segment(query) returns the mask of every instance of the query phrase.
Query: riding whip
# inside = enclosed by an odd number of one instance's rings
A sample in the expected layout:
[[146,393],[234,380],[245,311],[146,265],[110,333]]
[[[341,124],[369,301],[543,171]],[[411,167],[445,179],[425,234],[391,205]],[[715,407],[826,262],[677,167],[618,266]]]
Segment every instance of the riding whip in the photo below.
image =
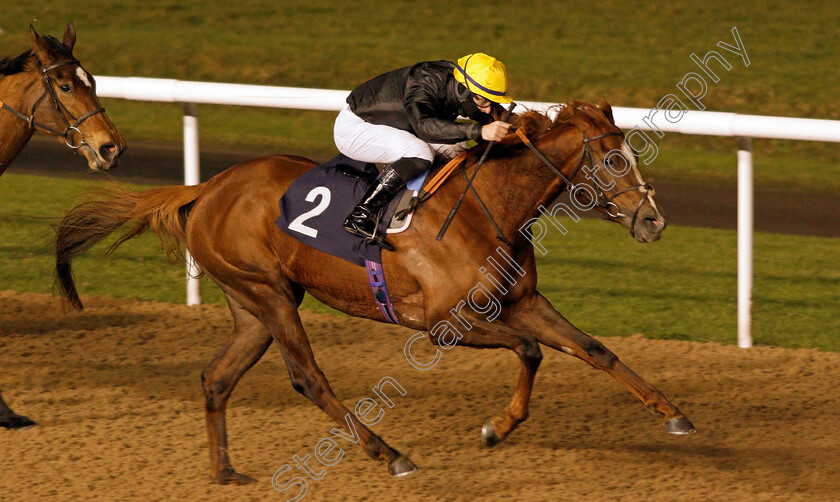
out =
[[[492,146],[497,142],[491,140],[485,149],[472,176],[467,179],[467,185],[450,212],[435,240],[441,241],[453,219],[458,211],[463,200],[468,190],[471,190],[475,195],[477,200],[495,228],[498,238],[504,242],[509,244],[487,208],[476,192],[472,185],[472,182],[486,159]],[[506,123],[517,103],[511,102],[504,114],[501,120]],[[464,172],[462,167],[462,173]]]

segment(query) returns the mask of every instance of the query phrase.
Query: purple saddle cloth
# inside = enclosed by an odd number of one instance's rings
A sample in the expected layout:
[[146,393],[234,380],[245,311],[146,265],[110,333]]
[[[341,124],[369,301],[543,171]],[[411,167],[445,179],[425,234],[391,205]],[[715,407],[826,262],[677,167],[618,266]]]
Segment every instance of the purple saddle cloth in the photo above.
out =
[[[367,260],[381,263],[381,248],[343,230],[342,224],[379,173],[375,165],[354,160],[340,155],[327,162],[312,168],[294,181],[280,199],[281,216],[276,220],[277,226],[285,233],[312,247],[360,266],[364,266]],[[380,224],[380,231],[384,232],[386,223],[384,217]]]

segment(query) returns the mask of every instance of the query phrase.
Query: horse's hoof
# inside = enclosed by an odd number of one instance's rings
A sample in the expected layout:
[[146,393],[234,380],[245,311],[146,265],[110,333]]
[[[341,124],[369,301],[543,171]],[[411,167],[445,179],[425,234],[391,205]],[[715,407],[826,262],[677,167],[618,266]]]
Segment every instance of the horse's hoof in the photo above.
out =
[[15,414],[10,415],[2,418],[0,418],[0,427],[4,427],[10,429],[22,429],[32,427],[38,424],[27,417]]
[[501,442],[501,438],[497,435],[495,427],[492,421],[485,423],[482,429],[482,437],[486,446],[491,447],[496,445]]
[[696,432],[696,430],[692,423],[685,416],[681,416],[670,419],[666,421],[666,428],[668,433],[681,435],[688,434],[692,434]]
[[254,483],[257,481],[249,476],[237,473],[231,470],[226,470],[216,476],[216,483],[224,485],[244,485]]
[[394,477],[401,477],[409,475],[417,471],[419,469],[405,456],[401,456],[390,462],[388,466],[390,474]]

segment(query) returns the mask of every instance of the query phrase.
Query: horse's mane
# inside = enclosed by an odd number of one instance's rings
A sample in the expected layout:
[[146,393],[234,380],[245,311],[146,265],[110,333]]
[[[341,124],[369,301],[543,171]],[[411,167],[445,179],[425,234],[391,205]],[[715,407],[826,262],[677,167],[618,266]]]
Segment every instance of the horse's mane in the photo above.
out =
[[[572,100],[553,106],[544,112],[535,110],[529,110],[513,117],[513,124],[519,127],[530,139],[539,136],[551,129],[556,129],[560,127],[574,125],[575,122],[570,111],[572,108],[576,116],[584,115],[592,121],[597,122],[607,120],[602,110],[590,103],[577,100]],[[556,114],[553,120],[549,117],[552,113]]]
[[19,73],[25,70],[27,61],[31,58],[33,53],[31,48],[15,58],[6,58],[0,59],[0,74],[8,76],[14,74]]
[[[33,49],[29,49],[18,56],[13,58],[9,57],[0,59],[0,75],[6,76],[15,74],[26,71],[34,70],[37,65],[37,59],[33,57],[34,53]],[[71,53],[62,42],[54,37],[48,35],[42,37],[49,45],[53,52],[69,58],[73,58]]]
[[[544,111],[534,110],[528,110],[521,113],[512,115],[510,121],[512,125],[522,130],[529,139],[533,140],[550,131],[556,131],[573,125],[584,117],[594,123],[608,121],[601,109],[590,103],[578,100],[570,100],[570,101],[553,106]],[[523,144],[515,135],[509,134],[506,138],[500,141],[496,150],[496,156],[502,155],[505,150],[512,148],[517,148]],[[472,160],[478,159],[485,148],[483,144],[479,144],[470,151],[469,156]],[[571,111],[574,110],[574,118]],[[489,157],[495,157],[492,153]]]

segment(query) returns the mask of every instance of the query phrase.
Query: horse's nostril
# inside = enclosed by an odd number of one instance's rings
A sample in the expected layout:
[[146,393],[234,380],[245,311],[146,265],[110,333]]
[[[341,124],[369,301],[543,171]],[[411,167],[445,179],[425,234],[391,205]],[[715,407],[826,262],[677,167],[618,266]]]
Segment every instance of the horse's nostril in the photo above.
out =
[[107,144],[100,147],[99,152],[103,159],[109,161],[114,159],[117,155],[119,151],[118,147],[113,144]]
[[664,229],[665,225],[665,221],[659,219],[654,217],[648,217],[644,219],[645,223],[649,226],[654,229]]

